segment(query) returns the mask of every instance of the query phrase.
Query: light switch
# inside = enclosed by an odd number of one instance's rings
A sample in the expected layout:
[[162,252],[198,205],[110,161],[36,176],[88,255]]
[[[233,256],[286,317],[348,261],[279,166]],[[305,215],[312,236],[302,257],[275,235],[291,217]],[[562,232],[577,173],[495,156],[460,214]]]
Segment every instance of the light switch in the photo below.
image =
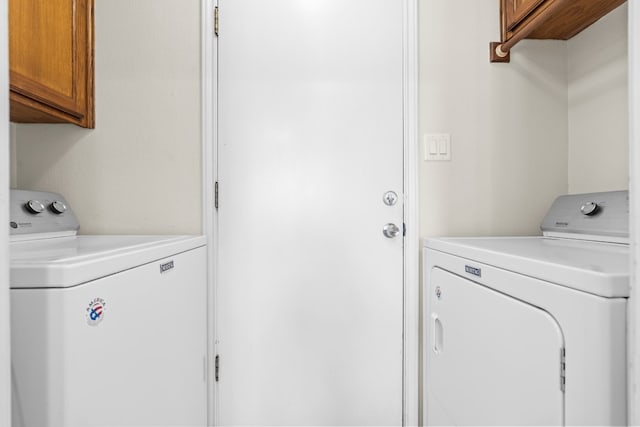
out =
[[451,160],[451,149],[450,134],[424,134],[424,161],[446,161]]
[[445,139],[440,139],[438,142],[438,154],[443,155],[449,154],[448,153],[448,146],[447,141],[443,140]]
[[428,151],[429,155],[434,155],[438,154],[438,142],[434,139],[432,139],[428,141]]

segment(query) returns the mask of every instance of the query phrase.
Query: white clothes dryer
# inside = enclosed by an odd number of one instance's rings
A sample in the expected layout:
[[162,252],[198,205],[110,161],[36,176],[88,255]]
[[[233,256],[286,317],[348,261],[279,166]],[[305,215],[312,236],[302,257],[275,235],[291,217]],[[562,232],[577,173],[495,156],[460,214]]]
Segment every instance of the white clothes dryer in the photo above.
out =
[[161,425],[204,426],[207,418],[206,260],[205,237],[199,236],[77,236],[78,224],[68,204],[61,195],[53,193],[11,190],[10,242],[11,329],[13,427],[157,426]]
[[628,192],[608,192],[561,196],[555,201],[542,223],[543,237],[453,238],[425,239],[423,255],[424,288],[423,293],[423,364],[423,423],[430,425],[626,425],[626,306],[629,293]]

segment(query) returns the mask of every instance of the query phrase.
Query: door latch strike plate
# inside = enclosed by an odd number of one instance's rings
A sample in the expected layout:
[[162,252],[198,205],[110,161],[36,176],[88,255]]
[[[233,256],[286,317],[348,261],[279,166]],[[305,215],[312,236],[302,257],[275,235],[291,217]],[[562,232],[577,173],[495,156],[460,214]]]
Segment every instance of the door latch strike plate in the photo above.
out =
[[214,187],[214,203],[215,209],[219,209],[218,208],[219,202],[218,204],[219,196],[219,185],[217,181],[216,180]]
[[216,37],[219,36],[219,11],[218,6],[215,6],[214,11],[214,32]]

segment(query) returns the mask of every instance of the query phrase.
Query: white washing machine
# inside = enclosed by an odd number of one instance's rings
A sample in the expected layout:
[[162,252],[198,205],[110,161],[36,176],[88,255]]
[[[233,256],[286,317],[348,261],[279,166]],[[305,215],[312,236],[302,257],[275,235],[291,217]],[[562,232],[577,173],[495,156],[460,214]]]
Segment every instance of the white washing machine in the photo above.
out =
[[204,236],[77,236],[78,224],[66,201],[57,193],[11,190],[10,257],[13,427],[159,426],[205,426],[207,413],[206,312],[206,242]]
[[424,280],[423,423],[431,425],[626,425],[626,309],[629,292],[628,199],[627,191],[563,196],[556,200],[542,223],[543,237],[459,238],[428,239],[424,241],[423,264]]

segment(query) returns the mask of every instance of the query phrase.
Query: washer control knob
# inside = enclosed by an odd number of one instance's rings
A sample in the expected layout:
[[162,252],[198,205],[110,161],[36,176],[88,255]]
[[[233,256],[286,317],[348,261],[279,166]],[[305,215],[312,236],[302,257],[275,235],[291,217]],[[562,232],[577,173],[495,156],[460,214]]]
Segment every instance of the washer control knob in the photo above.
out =
[[44,210],[44,205],[40,202],[36,200],[30,200],[25,204],[25,209],[26,207],[27,211],[33,214],[39,214],[43,212]]
[[591,216],[597,213],[599,208],[598,204],[594,202],[588,202],[584,204],[583,204],[580,209],[581,213],[588,216]]
[[51,202],[50,208],[54,213],[59,215],[64,213],[67,209],[66,205],[62,202],[58,200],[57,200],[52,203]]

